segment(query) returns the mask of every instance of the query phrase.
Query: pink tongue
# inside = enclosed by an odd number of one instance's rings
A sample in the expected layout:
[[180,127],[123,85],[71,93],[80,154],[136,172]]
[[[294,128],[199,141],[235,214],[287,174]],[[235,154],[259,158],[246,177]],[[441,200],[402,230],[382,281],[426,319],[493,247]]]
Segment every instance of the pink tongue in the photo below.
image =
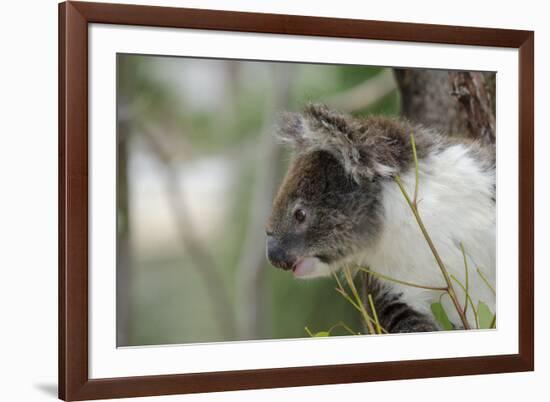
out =
[[315,268],[316,261],[317,259],[313,257],[308,257],[299,261],[296,265],[293,271],[295,277],[303,277],[307,276],[313,272]]

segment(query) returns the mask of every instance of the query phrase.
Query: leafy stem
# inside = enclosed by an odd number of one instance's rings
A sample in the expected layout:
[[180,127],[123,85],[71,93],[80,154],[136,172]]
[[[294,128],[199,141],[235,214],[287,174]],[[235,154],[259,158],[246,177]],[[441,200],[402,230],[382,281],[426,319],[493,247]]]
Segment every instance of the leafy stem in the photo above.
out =
[[[465,303],[468,304],[468,302],[471,304],[476,324],[476,328],[479,329],[479,323],[478,314],[476,310],[475,306],[468,292],[466,287],[453,275],[451,275],[451,278],[462,288],[465,293],[466,297]],[[466,307],[465,305],[464,311],[466,311]]]
[[[368,334],[376,334],[377,332],[375,328],[376,322],[367,312],[353,281],[353,277],[349,268],[350,267],[344,267],[343,272],[345,278],[348,286],[350,289],[353,297],[345,290],[341,282],[336,274],[333,275],[336,281],[338,286],[335,290],[346,299],[354,308],[360,312],[367,327]],[[388,333],[384,329],[380,327],[381,332]]]
[[370,306],[371,310],[373,313],[377,333],[380,334],[382,333],[382,328],[379,322],[378,315],[377,315],[375,307],[372,296],[371,294],[368,294],[368,299]]
[[413,158],[415,163],[415,182],[414,193],[412,203],[416,210],[417,206],[418,191],[419,185],[419,167],[415,141],[414,136],[411,132],[411,137],[410,137],[413,154]]
[[460,244],[460,248],[463,256],[465,271],[465,290],[466,298],[464,304],[464,314],[468,313],[467,312],[469,292],[469,269],[466,255],[463,244],[461,242]]
[[401,280],[396,279],[392,277],[385,275],[379,273],[368,269],[360,267],[359,270],[377,277],[396,283],[412,287],[436,291],[442,291],[447,292],[447,287],[436,287],[424,285],[417,284]]
[[[398,174],[395,178],[395,180],[412,212],[423,235],[441,271],[447,285],[447,291],[459,315],[465,329],[471,329],[463,309],[461,306],[453,286],[451,278],[424,224],[417,207],[416,198],[412,201],[406,190]],[[413,150],[413,155],[415,166],[415,197],[417,196],[419,176],[418,175],[418,161],[413,133],[411,136],[411,143]]]
[[491,285],[488,280],[483,273],[480,268],[477,268],[477,272],[484,282],[495,296],[496,296],[496,292],[494,288]]

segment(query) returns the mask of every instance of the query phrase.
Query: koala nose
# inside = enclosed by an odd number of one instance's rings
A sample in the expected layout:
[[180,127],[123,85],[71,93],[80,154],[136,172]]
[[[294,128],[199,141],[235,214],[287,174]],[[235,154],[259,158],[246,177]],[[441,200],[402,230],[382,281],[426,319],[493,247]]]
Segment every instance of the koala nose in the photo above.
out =
[[272,236],[267,236],[267,257],[270,263],[276,267],[286,270],[291,270],[294,263],[294,259],[289,255],[287,253],[278,240]]

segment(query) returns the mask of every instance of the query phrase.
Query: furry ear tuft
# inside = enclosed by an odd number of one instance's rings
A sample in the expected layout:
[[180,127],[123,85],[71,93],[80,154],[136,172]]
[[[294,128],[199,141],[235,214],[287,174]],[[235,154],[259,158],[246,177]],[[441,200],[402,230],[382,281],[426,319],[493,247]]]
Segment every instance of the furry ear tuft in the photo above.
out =
[[326,105],[320,104],[308,104],[304,109],[304,116],[309,121],[311,129],[325,131],[329,134],[343,135],[349,137],[353,130],[353,123],[349,117],[330,109]]
[[342,141],[352,142],[352,123],[351,118],[330,109],[324,105],[320,104],[309,104],[305,106],[303,113],[284,112],[280,116],[278,124],[278,137],[282,142],[291,144],[298,151],[308,151],[316,148],[328,150],[327,146],[329,141]]
[[289,144],[296,149],[304,144],[303,135],[305,128],[305,121],[303,117],[300,113],[288,112],[282,112],[279,117],[277,127],[277,137],[281,142]]
[[326,151],[335,157],[357,183],[365,179],[371,180],[376,176],[388,176],[394,173],[394,169],[378,162],[376,155],[376,142],[368,129],[358,120],[330,109],[326,106],[321,104],[308,104],[304,109],[303,113],[284,113],[281,117],[279,124],[278,137],[282,142],[290,144],[298,154],[319,151]]

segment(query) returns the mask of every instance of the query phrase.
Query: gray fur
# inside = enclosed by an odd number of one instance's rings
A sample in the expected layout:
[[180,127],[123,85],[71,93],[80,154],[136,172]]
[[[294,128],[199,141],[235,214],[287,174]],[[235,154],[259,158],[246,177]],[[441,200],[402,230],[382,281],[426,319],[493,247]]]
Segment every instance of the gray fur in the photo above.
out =
[[[332,263],[359,250],[367,244],[375,239],[381,224],[381,214],[380,183],[376,181],[357,183],[347,174],[339,162],[332,155],[325,151],[314,151],[295,158],[274,202],[272,213],[267,225],[267,232],[292,256],[308,255],[317,257],[323,262]],[[299,225],[294,221],[293,213],[297,207],[305,209],[308,216],[307,221]]]

